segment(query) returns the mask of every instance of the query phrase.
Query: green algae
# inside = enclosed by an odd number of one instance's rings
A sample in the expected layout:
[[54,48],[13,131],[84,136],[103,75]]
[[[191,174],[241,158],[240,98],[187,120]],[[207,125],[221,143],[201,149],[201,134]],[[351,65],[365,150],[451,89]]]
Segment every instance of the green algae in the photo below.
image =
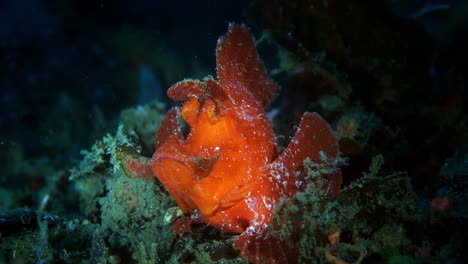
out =
[[175,235],[170,226],[171,222],[165,220],[165,214],[167,210],[174,202],[170,196],[160,187],[152,181],[130,178],[121,173],[120,174],[106,180],[106,196],[99,198],[101,227],[109,233],[108,241],[111,246],[115,248],[127,247],[133,259],[140,263],[164,263],[171,257],[171,244],[175,237]]
[[382,156],[376,156],[373,161],[368,172],[363,174],[363,177],[344,188],[336,198],[327,196],[324,187],[326,183],[321,176],[330,173],[329,168],[319,168],[309,161],[305,160],[305,166],[309,183],[304,191],[299,192],[291,199],[282,201],[272,222],[273,226],[280,227],[278,232],[284,239],[298,237],[299,261],[306,263],[325,263],[325,252],[330,246],[328,236],[336,232],[344,233],[334,255],[351,262],[358,260],[359,254],[377,255],[383,259],[383,248],[388,245],[398,249],[398,254],[411,252],[410,242],[406,235],[404,223],[417,221],[420,217],[417,207],[417,198],[409,183],[409,179],[405,173],[396,173],[385,175],[379,173],[383,160]]
[[[108,134],[94,145],[90,151],[83,151],[84,159],[71,171],[70,178],[74,183],[80,196],[80,204],[82,212],[89,216],[94,224],[99,224],[98,232],[94,235],[97,247],[106,249],[96,250],[92,260],[102,262],[105,258],[118,259],[138,263],[165,263],[172,258],[171,244],[175,237],[166,215],[169,208],[174,205],[174,201],[160,185],[154,183],[154,179],[141,179],[129,177],[124,160],[129,155],[142,152],[139,142],[139,136],[146,136],[150,130],[154,131],[162,117],[162,104],[154,103],[144,108],[146,114],[141,117],[143,125],[135,125],[136,121],[126,124],[136,112],[141,112],[141,109],[129,109],[124,112],[122,120],[115,135]],[[146,119],[155,119],[153,123],[145,123]],[[156,113],[160,114],[155,118]]]
[[151,149],[153,147],[155,140],[155,132],[159,127],[163,116],[165,112],[165,106],[163,103],[156,101],[152,101],[147,104],[133,108],[126,109],[122,111],[120,116],[122,121],[125,125],[125,128],[129,131],[133,131],[137,134],[142,146],[147,149]]
[[[170,227],[173,217],[170,208],[175,204],[170,195],[159,185],[155,183],[155,179],[140,179],[129,177],[124,160],[129,155],[141,152],[139,136],[144,137],[151,132],[152,137],[162,117],[163,105],[159,103],[152,103],[145,107],[146,114],[141,118],[156,121],[140,123],[147,125],[135,126],[136,122],[130,124],[131,116],[135,113],[141,113],[141,109],[127,109],[115,135],[108,134],[94,144],[91,149],[82,151],[83,159],[67,173],[60,173],[50,179],[52,184],[43,192],[47,197],[44,207],[66,206],[71,203],[79,209],[80,214],[56,221],[52,224],[42,221],[20,229],[19,235],[2,237],[2,253],[0,261],[25,263],[48,262],[52,259],[65,261],[69,263],[160,263],[174,262],[179,253],[172,251],[171,247],[176,236]],[[60,206],[57,200],[67,197],[57,193],[64,188],[63,184],[74,197],[69,199],[63,199]]]

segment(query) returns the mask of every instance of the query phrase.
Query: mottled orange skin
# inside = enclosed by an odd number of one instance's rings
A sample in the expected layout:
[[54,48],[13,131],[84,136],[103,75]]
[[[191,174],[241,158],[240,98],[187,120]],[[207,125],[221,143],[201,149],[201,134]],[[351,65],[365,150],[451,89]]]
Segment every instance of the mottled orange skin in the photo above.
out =
[[[156,151],[152,159],[153,171],[173,196],[184,212],[198,210],[203,221],[224,231],[240,233],[248,226],[253,218],[253,212],[247,209],[245,199],[254,193],[258,196],[271,196],[271,183],[257,176],[266,174],[267,164],[274,160],[276,151],[273,134],[265,116],[261,116],[253,109],[241,109],[229,101],[216,103],[210,99],[205,99],[202,104],[198,98],[193,97],[186,102],[180,111],[183,119],[190,125],[190,132],[185,140],[172,136]],[[268,210],[259,205],[256,211],[268,215]],[[251,118],[251,122],[246,122],[246,118]],[[210,172],[203,172],[206,168]]]
[[[234,247],[241,251],[243,257],[255,263],[292,263],[296,257],[295,243],[282,241],[276,236],[267,236],[269,223],[274,213],[275,206],[282,197],[292,197],[304,182],[295,176],[302,171],[304,158],[309,158],[317,163],[334,161],[339,153],[335,137],[326,122],[316,113],[305,113],[291,142],[283,153],[278,157],[273,131],[269,123],[265,110],[278,91],[278,87],[266,73],[255,49],[253,38],[245,27],[231,24],[227,35],[218,40],[217,53],[217,69],[218,81],[207,77],[203,81],[185,80],[174,85],[168,91],[168,96],[175,100],[184,102],[181,108],[172,108],[164,118],[157,134],[156,150],[150,163],[138,162],[132,159],[127,159],[128,168],[135,174],[148,175],[149,167],[174,198],[185,214],[196,218],[224,232],[243,233],[235,240]],[[329,180],[329,194],[337,194],[341,181],[341,173],[338,167],[335,173],[326,176]],[[189,132],[185,138],[182,134],[178,120],[179,115],[188,124]],[[189,230],[190,222],[176,224],[175,230],[181,232]]]

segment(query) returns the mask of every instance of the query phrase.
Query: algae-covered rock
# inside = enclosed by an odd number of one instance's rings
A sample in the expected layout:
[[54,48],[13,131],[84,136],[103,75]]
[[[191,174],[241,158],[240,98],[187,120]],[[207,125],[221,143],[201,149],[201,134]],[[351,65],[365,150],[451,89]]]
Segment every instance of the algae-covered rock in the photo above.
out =
[[165,263],[170,258],[171,252],[171,244],[175,237],[175,235],[170,226],[171,222],[165,221],[165,216],[170,206],[174,204],[173,200],[162,188],[155,184],[153,180],[148,181],[140,179],[130,178],[121,173],[118,173],[113,177],[106,179],[106,195],[98,200],[101,210],[101,224],[103,228],[109,232],[109,244],[114,248],[119,248],[123,247],[127,248],[133,259],[140,263]]
[[124,169],[122,161],[128,154],[139,150],[139,147],[133,147],[135,136],[134,134],[127,134],[123,132],[123,126],[121,123],[115,136],[108,134],[102,139],[95,143],[90,151],[84,150],[81,152],[84,157],[82,161],[75,167],[71,169],[69,179],[73,184],[78,194],[80,203],[79,206],[86,215],[96,214],[99,209],[97,206],[97,198],[104,194],[105,188],[105,179],[111,177],[120,172]]
[[167,215],[174,202],[164,189],[155,183],[154,179],[142,179],[129,177],[123,160],[129,155],[141,152],[138,136],[147,136],[151,129],[154,142],[154,130],[158,127],[162,116],[161,112],[163,105],[159,103],[153,103],[148,105],[134,109],[125,110],[122,114],[122,121],[115,135],[108,134],[94,145],[90,151],[83,151],[84,158],[77,166],[71,170],[70,179],[74,184],[80,199],[80,207],[83,213],[88,216],[91,223],[99,225],[99,232],[93,233],[93,249],[90,254],[91,261],[117,261],[141,263],[166,263],[174,254],[170,248],[175,235],[170,227],[171,222]]
[[143,146],[150,149],[153,147],[155,140],[155,132],[158,129],[165,111],[165,105],[162,103],[157,101],[153,101],[149,103],[142,106],[138,106],[135,108],[131,108],[123,110],[121,114],[121,120],[125,125],[125,129],[135,132],[142,143]]
[[[409,183],[409,179],[405,173],[395,173],[388,175],[378,174],[382,159],[379,155],[374,160],[369,173],[342,190],[337,198],[327,196],[324,187],[326,183],[319,177],[327,170],[319,170],[311,165],[309,160],[305,162],[305,166],[308,171],[309,183],[303,192],[299,192],[294,198],[282,202],[272,223],[282,237],[292,239],[298,237],[299,258],[300,262],[309,263],[321,263],[338,258],[352,263],[362,261],[368,255],[382,255],[382,247],[390,246],[400,249],[402,254],[407,253],[405,249],[410,244],[406,234],[404,223],[415,221],[419,218],[417,198]],[[337,233],[338,238],[332,239],[333,233]]]

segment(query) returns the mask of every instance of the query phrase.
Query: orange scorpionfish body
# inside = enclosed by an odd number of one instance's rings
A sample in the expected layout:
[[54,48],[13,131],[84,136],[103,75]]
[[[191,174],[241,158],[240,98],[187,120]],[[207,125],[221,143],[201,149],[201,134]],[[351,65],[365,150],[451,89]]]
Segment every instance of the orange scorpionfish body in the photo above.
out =
[[[173,108],[164,117],[157,135],[156,150],[150,163],[127,158],[127,166],[134,175],[141,176],[155,175],[165,187],[188,217],[181,221],[174,223],[173,228],[179,233],[189,231],[189,225],[194,218],[225,232],[240,233],[234,243],[234,248],[238,249],[244,258],[254,263],[294,263],[297,259],[297,249],[292,241],[282,241],[279,237],[268,235],[270,221],[274,213],[276,204],[283,198],[293,197],[303,183],[298,176],[303,169],[303,162],[307,157],[316,163],[332,162],[337,159],[339,152],[336,139],[326,121],[315,113],[306,112],[303,116],[292,140],[284,151],[278,156],[274,135],[265,111],[279,90],[278,86],[267,74],[262,63],[258,57],[252,35],[243,25],[231,24],[227,34],[218,40],[216,51],[218,81],[208,77],[201,81],[188,79],[175,84],[168,91],[169,98],[183,102],[182,108]],[[337,167],[333,175],[324,175],[328,180],[328,194],[337,195],[341,183],[341,171]],[[180,115],[190,128],[188,135],[184,137],[178,121]]]

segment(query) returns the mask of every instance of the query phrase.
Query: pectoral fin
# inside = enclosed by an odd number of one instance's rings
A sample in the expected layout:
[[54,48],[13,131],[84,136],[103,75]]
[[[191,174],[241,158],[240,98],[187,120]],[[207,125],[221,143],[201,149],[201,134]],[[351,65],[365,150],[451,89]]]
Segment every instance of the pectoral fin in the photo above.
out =
[[298,263],[298,252],[296,243],[293,240],[287,241],[281,239],[278,234],[269,234],[269,228],[262,226],[251,226],[244,231],[234,242],[234,248],[241,252],[242,257],[253,263],[258,264],[294,263]]
[[[277,189],[281,190],[282,195],[289,197],[293,196],[297,190],[298,181],[297,174],[303,171],[304,164],[304,160],[308,158],[315,163],[320,164],[328,163],[333,164],[338,157],[339,151],[338,144],[333,132],[326,121],[316,113],[306,112],[302,118],[295,134],[288,146],[283,152],[278,159],[271,164],[270,177],[274,182]],[[329,181],[329,193],[334,195],[338,193],[339,188],[341,184],[341,170],[338,167],[331,175],[324,175]]]

